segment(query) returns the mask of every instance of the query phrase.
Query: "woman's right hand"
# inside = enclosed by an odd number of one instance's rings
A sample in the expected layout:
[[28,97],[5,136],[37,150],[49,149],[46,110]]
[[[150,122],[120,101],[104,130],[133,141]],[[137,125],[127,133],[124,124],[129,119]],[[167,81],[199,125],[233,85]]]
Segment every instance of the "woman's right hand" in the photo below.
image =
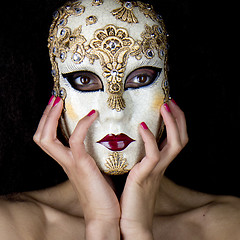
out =
[[[97,112],[93,111],[78,122],[76,127],[69,140],[70,147],[65,146],[57,139],[57,130],[58,122],[62,112],[63,104],[62,100],[58,97],[56,99],[52,98],[45,110],[33,139],[43,150],[60,164],[68,176],[71,183],[76,192],[84,215],[86,227],[86,238],[93,239],[120,239],[119,226],[120,212],[120,208],[118,200],[114,192],[100,171],[92,157],[85,151],[84,140],[91,125],[98,116]],[[106,234],[104,231],[106,228]]]

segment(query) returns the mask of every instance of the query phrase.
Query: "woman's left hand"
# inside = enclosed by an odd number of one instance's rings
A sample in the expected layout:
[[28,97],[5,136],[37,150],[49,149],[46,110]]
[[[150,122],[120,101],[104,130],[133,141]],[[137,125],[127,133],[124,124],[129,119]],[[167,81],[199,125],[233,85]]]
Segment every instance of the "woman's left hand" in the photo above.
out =
[[139,130],[145,145],[146,156],[131,170],[127,179],[121,199],[121,209],[122,213],[121,215],[120,226],[123,238],[124,239],[153,239],[152,230],[152,225],[153,221],[156,198],[159,188],[161,180],[167,167],[185,146],[188,141],[186,122],[184,114],[178,106],[171,100],[168,104],[164,104],[161,108],[161,114],[166,125],[167,137],[160,148],[161,150],[159,151],[158,145],[154,136],[144,122],[140,125]]

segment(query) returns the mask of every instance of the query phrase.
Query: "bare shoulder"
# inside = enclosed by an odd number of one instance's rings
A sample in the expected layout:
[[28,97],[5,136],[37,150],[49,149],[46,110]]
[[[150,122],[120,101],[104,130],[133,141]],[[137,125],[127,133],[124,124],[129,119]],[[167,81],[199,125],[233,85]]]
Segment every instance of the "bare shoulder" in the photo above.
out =
[[77,206],[77,201],[71,196],[71,191],[67,192],[68,184],[64,184],[64,185],[44,190],[18,194],[10,196],[0,197],[0,239],[9,240],[20,240],[24,239],[33,240],[56,240],[54,239],[63,240],[67,239],[71,240],[79,238],[79,239],[83,239],[85,232],[85,225],[84,220],[81,215],[81,210]]
[[240,238],[240,199],[236,197],[226,196],[222,196],[220,197],[216,197],[216,199],[200,209],[202,216],[199,217],[199,223],[204,231],[208,238],[214,240],[226,240],[224,239],[239,240]]
[[20,195],[15,195],[8,197],[1,197],[0,200],[0,239],[13,240],[30,239],[35,236],[39,236],[44,229],[45,221],[45,217],[42,210],[38,205],[33,202],[27,201],[23,199]]

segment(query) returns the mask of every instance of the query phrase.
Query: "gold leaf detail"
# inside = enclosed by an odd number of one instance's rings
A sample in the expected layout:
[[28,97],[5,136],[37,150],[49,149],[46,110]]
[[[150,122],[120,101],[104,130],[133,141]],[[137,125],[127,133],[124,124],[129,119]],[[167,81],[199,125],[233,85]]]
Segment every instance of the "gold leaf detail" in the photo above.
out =
[[123,154],[119,152],[115,152],[111,154],[110,154],[108,159],[106,161],[105,166],[109,169],[105,172],[111,175],[121,175],[128,172],[129,170],[124,169],[128,166],[127,160],[124,157],[123,159]]
[[122,96],[120,95],[121,96],[117,95],[110,95],[110,98],[109,96],[107,103],[108,101],[108,105],[112,110],[116,109],[115,110],[119,112],[119,111],[124,110],[124,109],[126,106],[125,102]]
[[133,7],[136,5],[135,2],[122,2],[122,7],[115,9],[112,12],[113,16],[114,16],[122,21],[130,23],[138,23],[138,19],[136,17],[133,12]]

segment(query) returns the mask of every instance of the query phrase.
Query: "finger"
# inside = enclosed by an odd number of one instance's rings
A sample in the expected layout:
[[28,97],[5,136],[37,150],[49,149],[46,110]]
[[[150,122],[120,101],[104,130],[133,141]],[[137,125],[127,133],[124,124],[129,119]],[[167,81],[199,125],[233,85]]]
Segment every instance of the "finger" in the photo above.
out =
[[164,122],[166,126],[167,138],[167,142],[165,146],[163,148],[160,153],[161,157],[164,160],[160,161],[165,165],[165,167],[169,165],[170,163],[177,155],[181,150],[182,149],[182,145],[179,131],[177,123],[174,117],[168,104],[164,104],[161,108],[161,112]]
[[56,139],[57,129],[59,119],[61,115],[63,106],[63,102],[60,97],[57,97],[52,107],[49,112],[47,117],[45,121],[44,128],[43,126],[41,137],[41,141],[52,141]]
[[139,127],[139,131],[144,143],[146,156],[143,158],[141,162],[137,164],[136,168],[139,176],[140,176],[140,180],[143,179],[144,179],[152,172],[159,161],[160,160],[158,146],[155,137],[144,122],[142,123],[141,123]]
[[57,97],[52,105],[52,107],[48,113],[47,117],[46,117],[44,125],[41,132],[38,133],[42,136],[40,136],[40,140],[38,144],[46,153],[54,159],[63,167],[66,163],[67,159],[69,159],[69,148],[65,147],[57,138],[57,131],[58,121],[61,115],[62,110],[63,106],[63,102],[61,98]]
[[33,137],[33,139],[37,144],[39,143],[42,131],[43,128],[48,115],[50,111],[55,100],[55,97],[53,96],[52,95],[47,106],[44,111],[42,116],[40,120],[36,131]]
[[174,100],[172,100],[169,102],[169,106],[173,115],[175,119],[179,130],[181,142],[184,147],[187,144],[188,140],[187,128],[186,121],[184,113],[179,107]]
[[75,159],[79,159],[83,157],[83,156],[87,154],[88,155],[85,149],[84,141],[86,137],[88,130],[92,124],[96,119],[98,117],[98,113],[94,110],[92,110],[89,114],[80,120],[77,125],[69,140],[69,142],[73,155]]

